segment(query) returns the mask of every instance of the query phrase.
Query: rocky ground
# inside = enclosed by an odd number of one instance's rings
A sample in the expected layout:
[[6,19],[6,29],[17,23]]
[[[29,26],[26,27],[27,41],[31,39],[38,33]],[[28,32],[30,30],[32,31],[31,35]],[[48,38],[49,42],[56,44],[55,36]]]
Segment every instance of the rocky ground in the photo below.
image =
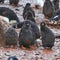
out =
[[[24,50],[20,48],[14,48],[16,49],[8,48],[9,49],[3,48],[1,46],[0,51],[0,60],[8,60],[6,59],[10,56],[18,56],[16,57],[20,60],[60,60],[60,39],[56,38],[55,41],[54,48],[53,46],[52,51],[44,50],[42,46],[41,40],[38,40],[38,45],[39,47],[33,50]],[[20,1],[19,6],[16,7],[12,6],[9,5],[9,1],[7,0],[5,0],[5,3],[4,4],[0,4],[0,7],[7,7],[11,9],[16,13],[19,18],[21,22],[24,21],[22,15],[23,9],[24,7],[27,2],[31,2],[32,3],[32,1],[34,0],[30,1],[31,0],[26,1],[24,0]],[[36,14],[36,18],[35,18],[38,25],[42,20],[45,20],[44,15],[42,13],[42,8],[40,5],[39,9],[35,9],[34,6],[35,2],[34,4],[32,4],[32,8],[33,7]],[[53,31],[55,35],[60,35],[60,29],[54,29],[56,28],[52,29],[52,31]],[[18,31],[18,30],[17,29],[17,31]]]
[[38,47],[39,45],[39,47],[33,50],[24,50],[20,48],[13,49],[11,48],[5,49],[7,48],[0,48],[0,60],[7,60],[9,56],[15,56],[20,60],[60,60],[60,39],[56,39],[55,42],[55,44],[53,48],[52,47],[52,51],[50,51],[43,49],[42,45],[41,47],[41,42],[40,40]]

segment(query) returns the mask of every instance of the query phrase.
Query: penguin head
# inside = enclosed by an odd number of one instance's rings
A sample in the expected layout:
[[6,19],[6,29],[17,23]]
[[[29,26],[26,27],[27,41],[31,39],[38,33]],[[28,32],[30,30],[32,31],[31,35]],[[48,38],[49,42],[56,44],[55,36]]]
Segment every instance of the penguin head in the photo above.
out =
[[24,22],[23,26],[25,26],[25,28],[30,28],[31,26],[30,22],[28,20]]
[[30,3],[26,3],[26,6],[30,6],[31,4]]
[[46,25],[45,22],[41,22],[40,24],[41,30],[44,30]]
[[40,26],[45,26],[46,25],[45,22],[41,22]]
[[13,56],[12,56],[7,59],[9,60],[18,60],[17,57]]

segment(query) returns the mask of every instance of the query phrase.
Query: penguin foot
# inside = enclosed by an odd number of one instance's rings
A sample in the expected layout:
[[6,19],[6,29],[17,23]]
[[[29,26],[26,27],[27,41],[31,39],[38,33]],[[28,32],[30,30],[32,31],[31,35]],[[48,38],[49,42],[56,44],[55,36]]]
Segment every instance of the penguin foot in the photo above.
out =
[[52,53],[54,51],[51,49],[44,48],[43,51],[44,54]]
[[24,48],[23,44],[20,48],[23,50],[27,50],[25,46]]

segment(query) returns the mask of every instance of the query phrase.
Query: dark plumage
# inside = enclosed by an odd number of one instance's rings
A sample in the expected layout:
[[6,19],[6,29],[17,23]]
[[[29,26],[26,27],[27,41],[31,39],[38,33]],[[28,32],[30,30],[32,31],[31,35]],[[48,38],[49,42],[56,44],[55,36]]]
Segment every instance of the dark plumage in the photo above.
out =
[[14,11],[13,11],[10,9],[6,7],[0,7],[0,15],[4,16],[9,18],[9,21],[13,20],[17,20],[15,21],[19,22],[19,20],[17,16]]
[[17,44],[18,39],[18,35],[14,28],[10,28],[6,31],[5,36],[5,44],[8,46],[12,46],[10,45],[16,46]]
[[1,21],[0,22],[0,47],[3,46],[4,48],[5,44],[5,36],[3,28]]
[[27,21],[25,22],[24,23],[19,34],[19,43],[21,47],[22,45],[27,48],[31,48],[29,47],[34,44],[35,40],[36,40],[35,33],[34,33],[32,28],[30,22]]
[[60,20],[60,9],[59,9],[55,11],[54,15],[50,18],[49,19],[49,20],[53,20],[57,21]]
[[9,0],[10,5],[18,6],[19,0]]
[[55,12],[58,8],[59,10],[59,0],[53,0],[53,5],[54,3]]
[[41,28],[41,30],[42,42],[43,47],[46,48],[48,47],[50,49],[54,46],[55,38],[55,37],[52,31],[48,28],[44,22],[41,22],[40,26]]
[[54,12],[54,8],[52,2],[49,0],[45,0],[45,2],[43,8],[43,14],[44,14],[46,18],[51,18],[53,16]]
[[25,20],[30,20],[34,22],[35,23],[36,23],[35,18],[32,13],[31,11],[28,11],[25,13],[26,17],[25,15]]
[[14,56],[12,56],[7,59],[8,60],[18,60],[18,58]]
[[33,9],[34,8],[32,8],[30,3],[27,3],[25,7],[24,6],[23,15],[24,20],[26,18],[26,14],[28,11],[32,11],[31,12],[33,16],[34,17],[35,17],[35,13]]
[[25,22],[26,22],[30,23],[34,33],[35,33],[36,37],[36,39],[40,38],[40,32],[38,27],[35,23],[30,20],[27,20],[21,23],[21,28]]
[[17,25],[21,24],[20,23],[20,22],[17,15],[16,15],[14,11],[6,7],[0,7],[0,14],[1,16],[5,16],[5,17],[9,18],[9,21],[14,20],[18,21],[17,22]]
[[0,3],[4,3],[4,0],[0,0]]
[[40,34],[39,29],[35,23],[29,20],[27,20],[23,22],[23,25],[21,30],[19,34],[19,42],[20,46],[23,45],[28,48],[31,46],[29,45],[33,45],[36,39],[40,38]]

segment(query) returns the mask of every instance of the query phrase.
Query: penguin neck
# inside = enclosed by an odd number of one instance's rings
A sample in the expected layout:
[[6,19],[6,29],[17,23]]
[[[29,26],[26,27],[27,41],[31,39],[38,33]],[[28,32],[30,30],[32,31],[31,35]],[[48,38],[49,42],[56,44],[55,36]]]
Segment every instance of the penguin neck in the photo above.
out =
[[41,31],[45,31],[45,27],[41,27]]
[[50,0],[46,0],[45,2],[50,2]]

